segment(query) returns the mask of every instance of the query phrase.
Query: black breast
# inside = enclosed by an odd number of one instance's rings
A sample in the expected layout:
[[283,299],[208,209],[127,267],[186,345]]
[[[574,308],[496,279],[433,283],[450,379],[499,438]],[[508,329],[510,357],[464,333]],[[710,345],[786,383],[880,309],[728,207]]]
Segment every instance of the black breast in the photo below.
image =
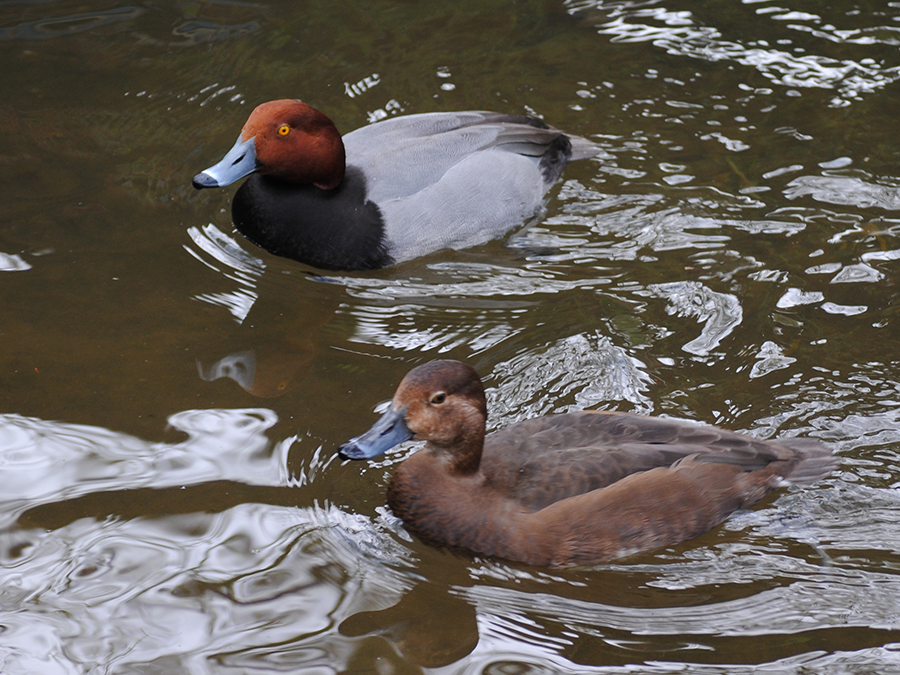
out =
[[349,166],[340,187],[330,190],[323,190],[311,185],[290,184],[267,176],[251,175],[236,192],[231,206],[234,226],[253,243],[277,255],[287,257],[321,269],[338,270],[379,269],[395,262],[387,252],[382,215],[377,205],[366,199],[365,178],[359,170]]

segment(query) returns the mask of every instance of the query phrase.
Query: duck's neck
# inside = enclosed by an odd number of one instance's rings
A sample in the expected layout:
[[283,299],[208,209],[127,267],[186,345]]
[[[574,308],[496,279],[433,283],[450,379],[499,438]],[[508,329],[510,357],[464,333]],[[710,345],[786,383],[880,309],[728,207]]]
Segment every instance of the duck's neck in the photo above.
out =
[[469,512],[481,498],[484,481],[478,469],[477,457],[473,467],[450,462],[446,452],[430,444],[399,464],[394,474],[387,490],[387,502],[394,514],[406,523],[409,529],[424,539],[431,542],[457,544],[457,536],[448,537],[449,531],[457,529],[460,520],[465,521],[467,517],[460,518],[463,512]]
[[443,447],[431,442],[423,449],[423,453],[430,453],[442,466],[447,473],[455,477],[473,477],[479,472],[483,450],[485,433],[483,426],[467,431],[455,439],[451,447]]

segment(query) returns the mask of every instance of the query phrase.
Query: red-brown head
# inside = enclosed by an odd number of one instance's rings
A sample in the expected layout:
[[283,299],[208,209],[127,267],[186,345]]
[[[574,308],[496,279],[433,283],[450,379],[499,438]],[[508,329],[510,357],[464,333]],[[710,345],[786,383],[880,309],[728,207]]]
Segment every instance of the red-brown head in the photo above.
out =
[[484,438],[487,412],[483,385],[476,371],[468,365],[452,360],[436,360],[417,367],[408,373],[401,382],[392,400],[391,407],[370,431],[342,446],[340,455],[349,459],[361,459],[374,457],[400,442],[414,437],[428,441],[429,447],[451,463],[456,471],[467,474],[478,470]]
[[440,448],[451,448],[468,442],[475,436],[483,439],[486,416],[486,402],[482,383],[476,371],[466,364],[452,360],[436,360],[417,367],[408,373],[401,382],[394,396],[392,407],[406,407],[406,424],[416,437],[423,439]]
[[339,132],[331,120],[321,112],[298,100],[283,99],[264,103],[254,109],[244,126],[236,143],[219,163],[195,176],[193,182],[194,188],[223,187],[253,172],[272,176],[291,183],[311,184],[323,189],[333,189],[341,183],[345,169],[345,151]]

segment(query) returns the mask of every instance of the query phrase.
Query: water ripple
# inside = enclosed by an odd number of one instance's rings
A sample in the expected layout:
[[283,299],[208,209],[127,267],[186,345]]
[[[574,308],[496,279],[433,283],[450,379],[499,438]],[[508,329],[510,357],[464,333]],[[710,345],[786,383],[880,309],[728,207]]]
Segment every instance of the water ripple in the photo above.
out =
[[704,324],[701,335],[682,346],[683,351],[700,356],[708,356],[743,320],[743,312],[738,298],[731,294],[715,292],[700,283],[692,281],[650,285],[645,294],[665,298],[669,303],[667,310],[669,314],[684,317],[695,317]]
[[256,289],[257,283],[265,268],[263,261],[247,253],[236,240],[222,232],[210,223],[201,229],[193,226],[186,231],[200,252],[185,244],[184,249],[195,258],[211,269],[221,274],[225,278],[236,282],[240,285],[237,290],[221,293],[206,293],[194,296],[198,300],[228,309],[238,323],[242,323],[249,313],[258,297]]
[[[296,509],[246,503],[216,515],[198,513],[164,519],[99,522],[84,518],[53,532],[30,530],[0,534],[0,605],[6,645],[11,637],[15,647],[4,654],[4,667],[20,672],[37,663],[113,672],[157,671],[208,672],[203,664],[243,650],[245,659],[257,649],[270,654],[261,660],[278,659],[285,649],[325,652],[334,660],[351,652],[349,643],[329,630],[355,609],[390,606],[412,581],[394,568],[406,566],[404,554],[362,516],[352,516],[333,508]],[[41,612],[18,613],[23,601],[43,608]],[[377,550],[359,548],[369,535],[378,540]],[[31,672],[70,672],[45,667]]]
[[900,210],[900,187],[892,184],[885,185],[872,182],[871,178],[854,175],[824,175],[820,176],[803,176],[792,180],[784,191],[785,198],[792,199],[808,196],[817,201],[833,204],[853,206],[861,209],[875,207],[891,211]]
[[26,271],[31,269],[32,267],[29,263],[25,262],[19,254],[9,254],[0,252],[0,271]]
[[349,310],[356,321],[353,335],[349,338],[351,342],[380,345],[393,349],[424,352],[433,351],[444,353],[456,348],[465,346],[474,355],[494,347],[520,333],[523,328],[510,324],[509,315],[522,314],[523,310],[509,309],[484,309],[476,313],[466,312],[466,322],[460,320],[461,310],[453,307],[436,308],[415,306],[405,303],[389,307],[359,306]]
[[[885,66],[866,56],[858,59],[832,57],[824,53],[803,53],[807,48],[798,48],[793,51],[771,46],[768,41],[744,42],[728,39],[717,26],[702,24],[694,12],[649,6],[654,3],[616,3],[610,6],[604,1],[582,2],[570,0],[567,4],[571,13],[598,13],[607,19],[598,25],[599,34],[611,36],[612,42],[631,43],[649,42],[671,54],[710,62],[729,61],[756,69],[760,74],[776,84],[786,87],[809,88],[814,87],[837,90],[841,96],[831,102],[836,106],[845,105],[847,100],[859,99],[900,79],[900,66]],[[868,26],[860,29],[840,30],[831,25],[822,25],[819,16],[787,11],[779,7],[756,8],[754,16],[745,17],[747,22],[770,20],[782,22],[779,26],[760,26],[750,34],[785,35],[784,39],[776,42],[791,44],[790,30],[825,41],[809,46],[827,53],[833,44],[870,46],[875,45],[893,46],[897,41],[897,28],[893,26]],[[871,21],[881,20],[880,13],[872,12]],[[804,25],[799,21],[805,21],[814,25]]]
[[584,279],[565,279],[549,270],[520,269],[487,264],[465,263],[434,263],[427,268],[438,275],[433,283],[403,279],[384,279],[361,277],[334,277],[333,279],[345,285],[352,297],[369,300],[389,300],[412,299],[427,305],[435,299],[453,298],[470,306],[476,306],[471,299],[513,296],[538,296],[546,294],[557,294],[567,290],[591,288],[607,285],[611,282],[606,278]]
[[[658,607],[624,607],[563,597],[546,593],[527,592],[493,586],[475,586],[464,591],[482,613],[495,615],[536,617],[543,621],[561,622],[573,631],[598,630],[604,633],[619,632],[635,636],[674,635],[747,636],[777,633],[800,633],[837,627],[877,627],[894,631],[900,630],[900,581],[894,575],[848,574],[841,570],[820,572],[807,571],[803,578],[784,580],[776,587],[733,600],[711,604],[667,607],[663,613]],[[535,634],[530,641],[539,644],[544,641]]]
[[488,390],[488,407],[491,425],[504,426],[519,420],[551,413],[579,411],[588,408],[604,407],[613,401],[628,401],[640,412],[651,412],[653,404],[646,394],[652,381],[641,362],[603,336],[578,334],[561,339],[544,350],[533,349],[495,367],[490,380],[499,380],[499,385]]
[[44,503],[72,498],[98,491],[174,486],[214,480],[236,480],[250,484],[275,485],[287,483],[284,457],[290,443],[279,444],[274,453],[265,432],[278,420],[272,411],[265,409],[201,410],[180,412],[169,418],[169,425],[188,434],[188,439],[177,444],[153,443],[101,428],[47,421],[15,415],[0,415],[0,519],[5,527],[14,522],[25,509]]

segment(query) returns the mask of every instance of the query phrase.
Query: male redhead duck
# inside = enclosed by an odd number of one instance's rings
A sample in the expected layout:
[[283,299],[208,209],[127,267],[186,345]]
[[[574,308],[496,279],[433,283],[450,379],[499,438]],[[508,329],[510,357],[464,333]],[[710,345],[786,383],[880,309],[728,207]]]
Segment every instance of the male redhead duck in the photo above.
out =
[[262,104],[252,112],[234,146],[219,163],[196,175],[191,183],[198,189],[224,186],[254,173],[238,190],[231,205],[234,224],[248,239],[273,253],[324,269],[370,269],[384,267],[446,248],[463,248],[486,243],[540,213],[544,196],[569,162],[597,155],[600,148],[583,138],[566,134],[534,118],[479,111],[416,114],[389,119],[353,131],[342,138],[333,122],[324,114],[299,100],[278,100]]
[[596,564],[650,549],[673,545],[712,529],[737,509],[749,507],[786,482],[808,484],[827,476],[837,464],[829,450],[811,439],[794,438],[765,441],[709,426],[618,412],[582,412],[533,418],[485,436],[486,404],[482,382],[474,369],[458,361],[437,360],[415,368],[400,383],[389,409],[369,431],[341,446],[339,454],[344,459],[369,459],[412,437],[428,441],[424,447],[397,466],[387,492],[388,505],[412,532],[428,543],[534,565],[554,567]]

